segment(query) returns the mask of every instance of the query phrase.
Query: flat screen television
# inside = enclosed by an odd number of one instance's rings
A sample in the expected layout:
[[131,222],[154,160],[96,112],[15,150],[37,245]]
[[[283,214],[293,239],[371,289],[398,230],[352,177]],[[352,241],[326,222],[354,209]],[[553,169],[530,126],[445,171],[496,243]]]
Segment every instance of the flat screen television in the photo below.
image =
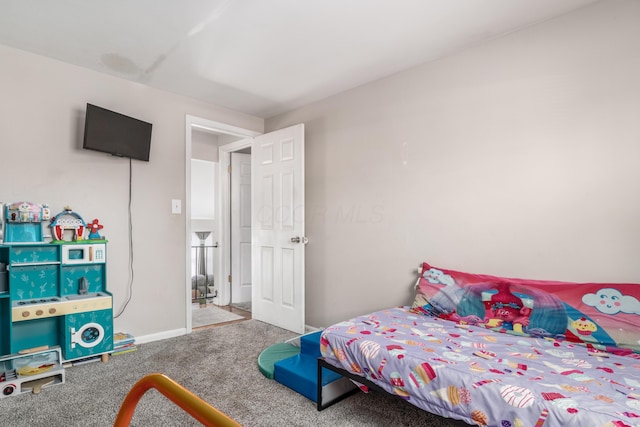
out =
[[85,126],[83,148],[111,154],[115,156],[124,157],[145,161],[149,161],[152,128],[152,124],[91,104],[87,104],[85,120]]

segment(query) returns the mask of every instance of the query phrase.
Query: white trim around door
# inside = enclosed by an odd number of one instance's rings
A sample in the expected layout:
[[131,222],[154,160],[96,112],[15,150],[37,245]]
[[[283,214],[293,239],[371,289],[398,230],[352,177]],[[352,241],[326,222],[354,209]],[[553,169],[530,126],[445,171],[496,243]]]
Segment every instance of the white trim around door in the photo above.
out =
[[221,219],[218,223],[218,241],[221,249],[218,253],[217,265],[221,267],[218,275],[221,292],[219,296],[220,301],[219,306],[229,297],[229,283],[225,279],[230,273],[230,265],[225,264],[225,259],[230,261],[230,255],[226,256],[226,252],[230,250],[229,231],[223,230],[229,223],[229,218],[223,218],[222,202],[229,199],[229,178],[227,174],[231,151],[235,151],[251,146],[252,138],[262,133],[247,129],[186,114],[185,139],[185,201],[183,210],[185,217],[185,300],[186,334],[191,333],[192,329],[191,302],[191,233],[190,228],[191,206],[191,167],[192,145],[192,130],[199,130],[230,135],[245,139],[219,147],[219,179],[217,179],[216,198],[216,217]]

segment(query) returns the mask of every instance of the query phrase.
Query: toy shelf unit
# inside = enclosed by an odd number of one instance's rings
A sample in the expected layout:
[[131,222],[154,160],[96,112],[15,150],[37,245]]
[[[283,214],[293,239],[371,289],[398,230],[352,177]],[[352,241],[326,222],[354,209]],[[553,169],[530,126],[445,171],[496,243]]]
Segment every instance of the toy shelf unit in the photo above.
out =
[[44,388],[55,385],[62,384],[65,382],[65,372],[62,362],[62,357],[60,347],[56,347],[22,354],[12,354],[0,358],[0,399],[25,393],[30,392],[37,394]]
[[0,245],[0,262],[6,264],[7,291],[0,296],[0,354],[17,353],[21,351],[45,346],[60,347],[64,362],[111,352],[113,345],[112,295],[106,289],[106,241],[81,240],[76,242],[36,243],[7,243]]

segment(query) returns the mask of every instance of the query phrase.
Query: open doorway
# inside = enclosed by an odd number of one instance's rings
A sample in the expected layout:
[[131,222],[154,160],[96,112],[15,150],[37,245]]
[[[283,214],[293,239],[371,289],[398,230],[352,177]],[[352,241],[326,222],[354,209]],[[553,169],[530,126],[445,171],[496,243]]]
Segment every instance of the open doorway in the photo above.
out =
[[205,305],[216,297],[217,291],[215,287],[216,276],[215,260],[218,244],[215,231],[217,227],[215,211],[215,183],[217,179],[217,149],[217,136],[197,131],[194,131],[192,137],[193,149],[191,163],[191,203],[190,216],[191,262],[190,266],[191,276],[191,303]]
[[231,166],[230,171],[230,199],[231,263],[231,274],[229,278],[231,286],[230,305],[246,312],[251,312],[252,285],[252,267],[251,258],[252,254],[251,237],[252,215],[251,206],[251,146],[230,153]]
[[[191,156],[193,129],[203,129],[240,139],[218,146],[218,180],[216,202],[218,254],[217,263],[218,280],[215,289],[217,293],[212,302],[219,306],[229,306],[232,297],[231,282],[231,216],[229,207],[231,199],[229,166],[231,162],[231,153],[250,148],[252,161],[251,168],[251,181],[255,184],[251,190],[252,229],[251,252],[251,318],[299,333],[305,332],[305,246],[309,240],[305,235],[304,200],[304,124],[299,124],[264,134],[191,116],[187,116],[186,137],[186,198],[187,214],[190,214]],[[188,272],[185,287],[187,297],[186,332],[191,333],[192,321],[190,313],[191,295],[191,280]],[[190,246],[185,238],[186,265],[191,265]],[[187,236],[191,234],[190,221],[185,221]]]
[[[237,290],[235,299],[231,284],[231,246],[235,244],[231,227],[231,186],[232,182],[229,167],[231,160],[231,153],[237,151],[250,152],[252,137],[259,134],[256,132],[187,115],[186,138],[186,174],[187,186],[186,209],[187,245],[186,249],[187,267],[187,301],[186,314],[187,334],[195,327],[199,327],[214,323],[222,323],[240,318],[238,310],[231,307],[232,300],[241,307],[250,308],[250,300],[245,300],[246,295]],[[244,206],[241,216],[251,218],[250,206]],[[251,194],[250,187],[242,189]],[[251,262],[249,258],[249,274]],[[234,198],[241,199],[241,195]],[[243,276],[238,274],[239,280]]]

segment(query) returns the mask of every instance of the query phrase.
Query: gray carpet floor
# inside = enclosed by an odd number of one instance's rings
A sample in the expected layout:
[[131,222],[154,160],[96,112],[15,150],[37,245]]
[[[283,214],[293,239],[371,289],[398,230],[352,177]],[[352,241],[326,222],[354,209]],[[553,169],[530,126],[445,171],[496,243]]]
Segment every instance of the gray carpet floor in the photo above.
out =
[[[138,351],[114,357],[106,363],[98,362],[66,369],[66,383],[44,389],[37,396],[31,393],[0,399],[0,425],[10,427],[112,426],[123,399],[133,385],[146,374],[159,372],[167,375],[246,427],[255,426],[411,426],[458,427],[466,424],[434,416],[383,393],[360,393],[320,412],[316,411],[315,403],[280,384],[263,376],[257,368],[257,359],[261,351],[272,344],[294,337],[294,333],[254,320],[249,320],[222,326],[199,330],[189,335],[140,345]],[[155,390],[150,390],[139,401],[131,426],[190,426],[201,425]]]

